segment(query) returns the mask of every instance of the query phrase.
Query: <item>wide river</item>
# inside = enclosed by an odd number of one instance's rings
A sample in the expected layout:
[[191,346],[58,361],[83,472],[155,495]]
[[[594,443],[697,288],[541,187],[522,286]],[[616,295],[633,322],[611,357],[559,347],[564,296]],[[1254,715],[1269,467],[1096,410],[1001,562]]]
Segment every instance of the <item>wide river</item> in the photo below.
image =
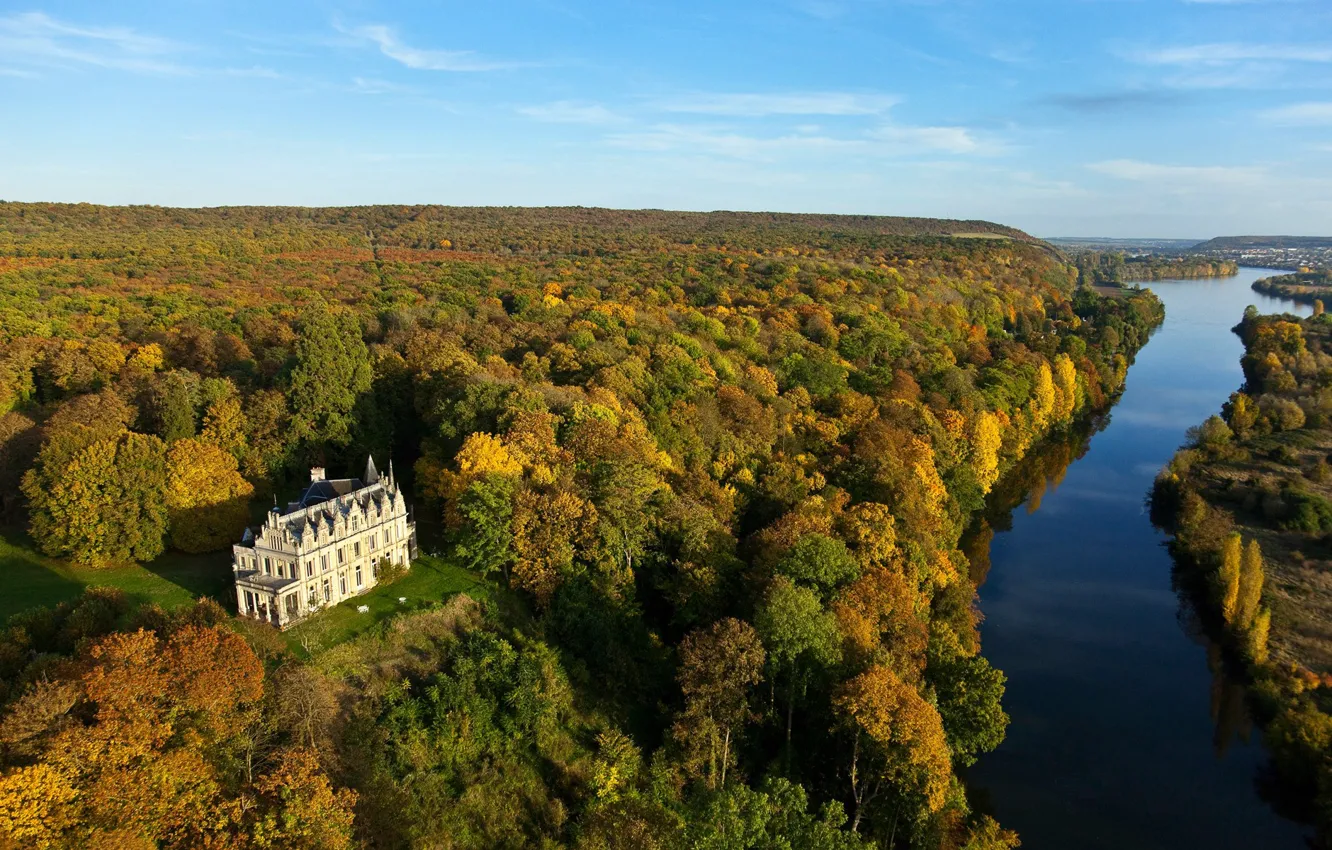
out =
[[[980,590],[983,653],[1009,677],[1005,706],[1012,718],[1006,741],[996,752],[983,756],[967,777],[984,808],[1021,835],[1023,850],[1191,848],[1302,848],[1306,830],[1278,815],[1260,794],[1264,755],[1258,733],[1249,729],[1240,689],[1225,679],[1217,652],[1200,633],[1191,610],[1172,587],[1172,560],[1143,503],[1156,474],[1183,441],[1186,430],[1215,412],[1242,383],[1242,345],[1231,330],[1249,303],[1266,312],[1308,313],[1308,309],[1252,292],[1251,282],[1278,272],[1245,268],[1233,279],[1149,283],[1166,305],[1166,318],[1129,371],[1126,389],[1104,428],[1035,475],[1049,484],[1031,489],[1006,530],[998,530],[989,548],[990,566]],[[1006,516],[992,520],[1001,529]]]

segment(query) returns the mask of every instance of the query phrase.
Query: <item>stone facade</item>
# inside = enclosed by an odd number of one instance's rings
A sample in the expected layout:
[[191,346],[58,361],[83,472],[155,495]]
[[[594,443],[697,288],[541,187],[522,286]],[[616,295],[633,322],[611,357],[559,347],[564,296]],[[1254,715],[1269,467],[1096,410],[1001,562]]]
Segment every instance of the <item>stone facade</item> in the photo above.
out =
[[318,611],[369,590],[377,584],[380,566],[386,562],[407,567],[416,555],[415,523],[411,520],[405,498],[394,480],[391,463],[387,475],[380,477],[371,458],[363,478],[326,480],[322,468],[311,469],[311,484],[299,501],[289,504],[285,510],[273,507],[259,530],[247,530],[243,541],[233,547],[233,565],[239,614],[268,621],[281,630]]

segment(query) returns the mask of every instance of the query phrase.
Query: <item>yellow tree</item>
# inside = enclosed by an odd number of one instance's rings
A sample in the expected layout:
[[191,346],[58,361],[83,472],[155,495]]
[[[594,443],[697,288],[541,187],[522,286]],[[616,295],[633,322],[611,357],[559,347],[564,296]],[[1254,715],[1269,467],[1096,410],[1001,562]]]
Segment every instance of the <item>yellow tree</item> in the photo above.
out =
[[1222,615],[1227,624],[1235,624],[1240,589],[1241,567],[1243,548],[1241,536],[1237,533],[1233,533],[1223,542],[1221,564],[1218,573],[1218,581]]
[[844,684],[833,700],[841,723],[849,727],[853,743],[848,775],[854,803],[852,830],[857,831],[870,805],[886,784],[894,787],[899,794],[917,797],[925,811],[936,812],[944,806],[951,776],[950,755],[941,719],[936,709],[923,699],[915,688],[904,682],[888,667],[875,666]]
[[172,546],[187,552],[202,552],[220,548],[239,538],[249,516],[248,502],[254,488],[240,475],[236,457],[219,446],[190,439],[182,439],[172,443],[167,454],[168,476],[166,499],[170,520]]
[[528,490],[520,493],[516,499],[511,523],[515,556],[512,578],[513,584],[532,593],[541,605],[548,604],[558,586],[575,571],[576,561],[581,557],[584,562],[592,560],[589,550],[595,543],[597,519],[597,511],[591,503],[568,491],[549,493]]
[[1033,425],[1038,431],[1051,421],[1051,415],[1055,412],[1056,396],[1053,376],[1048,362],[1042,361],[1037,370],[1035,378],[1031,407]]
[[218,447],[228,452],[240,461],[245,455],[247,442],[244,427],[244,418],[239,399],[233,396],[224,396],[209,405],[204,418],[204,427],[200,437],[201,441]]
[[1235,625],[1241,629],[1249,629],[1259,612],[1264,581],[1264,564],[1260,546],[1256,540],[1250,540],[1245,548],[1241,564],[1235,613]]
[[982,411],[972,423],[971,443],[972,447],[971,464],[974,475],[983,493],[989,493],[998,478],[999,462],[999,454],[1002,444],[1002,434],[998,418],[990,411]]
[[1078,398],[1077,375],[1076,367],[1067,354],[1058,354],[1054,361],[1053,379],[1056,391],[1056,402],[1053,418],[1055,422],[1062,423],[1070,420],[1077,407]]

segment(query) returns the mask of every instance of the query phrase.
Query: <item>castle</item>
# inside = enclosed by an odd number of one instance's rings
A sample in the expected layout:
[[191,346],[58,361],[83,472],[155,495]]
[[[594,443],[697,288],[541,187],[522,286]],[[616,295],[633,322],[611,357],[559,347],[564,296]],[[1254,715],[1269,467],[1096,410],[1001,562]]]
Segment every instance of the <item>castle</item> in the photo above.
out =
[[239,614],[267,621],[282,630],[316,612],[375,587],[382,563],[409,566],[416,553],[416,531],[404,497],[394,479],[391,461],[387,476],[380,476],[371,457],[362,478],[326,480],[323,467],[311,469],[311,483],[298,502],[290,503],[285,510],[272,507],[259,531],[248,528],[241,543],[233,546],[233,565]]

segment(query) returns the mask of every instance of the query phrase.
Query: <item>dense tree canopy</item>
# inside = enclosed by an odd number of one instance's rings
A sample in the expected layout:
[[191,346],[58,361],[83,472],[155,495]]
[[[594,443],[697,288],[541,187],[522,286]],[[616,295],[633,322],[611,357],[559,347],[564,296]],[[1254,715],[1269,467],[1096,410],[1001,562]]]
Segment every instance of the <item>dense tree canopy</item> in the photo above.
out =
[[[979,656],[970,568],[961,534],[1032,446],[1108,403],[1162,311],[1149,291],[1097,296],[1061,254],[1021,233],[985,223],[823,216],[415,207],[180,210],[0,204],[0,460],[18,459],[24,498],[5,507],[46,552],[101,566],[153,559],[165,547],[208,551],[236,538],[249,510],[296,489],[311,462],[355,473],[368,453],[394,459],[424,527],[437,527],[444,555],[484,576],[501,600],[484,613],[460,599],[299,663],[247,626],[248,657],[219,619],[183,625],[162,610],[110,611],[91,602],[12,623],[0,642],[0,728],[56,717],[26,745],[0,748],[0,840],[68,846],[93,840],[150,846],[451,848],[774,847],[1009,847],[1013,836],[973,811],[954,772],[1003,738],[1002,676]],[[114,833],[107,771],[72,772],[55,742],[69,728],[96,737],[102,705],[147,734],[134,766],[163,805],[135,796]],[[84,677],[113,668],[144,695],[122,706]],[[224,675],[208,665],[212,645],[244,666]],[[1265,421],[1290,423],[1295,413],[1268,403]],[[215,813],[203,836],[190,812]]]

